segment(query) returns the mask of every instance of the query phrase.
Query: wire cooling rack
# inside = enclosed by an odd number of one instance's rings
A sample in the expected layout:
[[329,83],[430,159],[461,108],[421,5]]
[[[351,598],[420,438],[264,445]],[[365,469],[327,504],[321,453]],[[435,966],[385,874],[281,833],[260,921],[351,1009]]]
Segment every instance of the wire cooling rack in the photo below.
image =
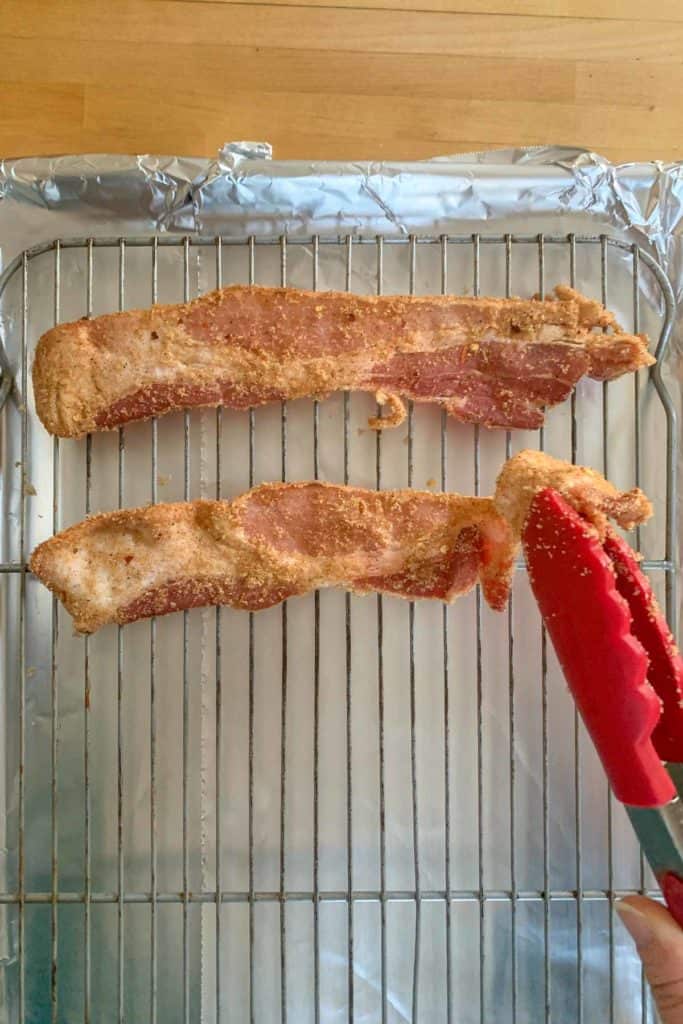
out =
[[262,479],[320,477],[378,487],[413,486],[490,493],[501,460],[526,445],[597,466],[623,487],[643,483],[655,501],[659,532],[636,538],[672,622],[675,598],[676,417],[659,368],[608,386],[586,385],[536,433],[491,433],[453,423],[433,407],[410,408],[407,429],[376,435],[363,428],[374,408],[365,396],[347,395],[238,414],[227,410],[177,415],[73,443],[48,438],[34,415],[28,372],[36,338],[55,322],[158,301],[178,301],[232,281],[377,291],[533,294],[567,281],[613,306],[628,328],[649,330],[664,357],[673,321],[674,298],[664,273],[645,251],[608,237],[476,235],[434,238],[112,238],[56,240],[24,252],[2,273],[3,527],[0,570],[3,587],[5,857],[0,867],[4,1020],[19,1021],[362,1021],[647,1021],[651,1013],[640,971],[610,912],[616,895],[653,886],[621,809],[615,805],[561,680],[519,566],[512,603],[503,617],[489,614],[477,592],[451,608],[322,592],[257,615],[224,609],[197,611],[77,639],[64,612],[25,570],[32,545],[91,511],[166,499],[231,496]]

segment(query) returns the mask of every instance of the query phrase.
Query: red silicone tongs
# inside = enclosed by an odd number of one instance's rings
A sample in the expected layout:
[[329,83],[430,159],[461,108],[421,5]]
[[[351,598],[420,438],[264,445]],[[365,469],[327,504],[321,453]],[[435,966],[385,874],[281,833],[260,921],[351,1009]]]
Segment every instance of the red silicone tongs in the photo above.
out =
[[678,787],[683,787],[683,661],[633,550],[608,527],[604,539],[558,492],[547,488],[535,496],[523,529],[523,543],[531,586],[577,707],[596,747],[616,797],[624,803],[671,912],[683,927],[683,806]]

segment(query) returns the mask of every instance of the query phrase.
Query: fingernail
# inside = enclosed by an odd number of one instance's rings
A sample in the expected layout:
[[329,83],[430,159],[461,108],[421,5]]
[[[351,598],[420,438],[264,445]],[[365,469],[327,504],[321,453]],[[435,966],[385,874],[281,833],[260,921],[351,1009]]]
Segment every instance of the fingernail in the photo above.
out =
[[614,906],[620,918],[638,947],[642,948],[652,941],[654,934],[647,916],[630,903],[620,899]]

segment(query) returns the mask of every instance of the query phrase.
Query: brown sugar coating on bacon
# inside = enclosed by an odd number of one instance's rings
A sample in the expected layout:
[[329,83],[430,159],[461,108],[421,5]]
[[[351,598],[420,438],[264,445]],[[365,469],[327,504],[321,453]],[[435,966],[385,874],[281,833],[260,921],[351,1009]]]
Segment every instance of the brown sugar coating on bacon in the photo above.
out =
[[495,511],[491,499],[408,491],[378,492],[319,483],[263,484],[233,501],[200,501],[152,506],[97,515],[40,544],[31,557],[31,570],[62,600],[80,632],[92,632],[110,621],[122,624],[152,615],[209,604],[225,604],[256,611],[320,586],[342,586],[359,593],[382,591],[407,598],[437,598],[449,602],[481,581],[490,605],[503,607],[509,587],[514,547],[508,525]]
[[631,530],[651,517],[653,509],[646,495],[638,487],[622,493],[598,472],[586,467],[573,465],[538,451],[526,450],[508,460],[504,465],[497,479],[494,501],[499,513],[510,523],[515,539],[519,538],[533,498],[541,490],[550,487],[557,491],[604,535],[609,518],[626,530]]
[[402,398],[441,404],[456,418],[489,426],[533,428],[543,424],[544,407],[563,401],[584,374],[604,381],[652,363],[645,336],[623,334],[609,310],[566,287],[557,288],[554,297],[542,300],[472,298],[449,296],[374,296],[233,285],[184,304],[117,313],[54,327],[39,340],[32,369],[37,414],[50,432],[68,438],[187,407],[220,405],[244,409],[276,400],[325,395],[340,390],[378,391],[391,408],[387,426],[401,421]]
[[507,462],[498,478],[495,499],[404,490],[379,492],[321,483],[264,484],[231,501],[199,501],[151,506],[96,515],[42,543],[31,556],[30,569],[61,599],[81,632],[91,632],[110,622],[125,623],[153,615],[215,603],[256,611],[319,587],[340,586],[361,593],[380,591],[409,599],[432,598],[450,601],[480,582],[488,603],[497,610],[505,606],[510,586],[512,567],[523,524],[535,493],[547,487],[555,488],[602,531],[608,517],[627,529],[646,520],[653,509],[640,489],[621,493],[595,471],[558,460],[539,452],[524,451]]

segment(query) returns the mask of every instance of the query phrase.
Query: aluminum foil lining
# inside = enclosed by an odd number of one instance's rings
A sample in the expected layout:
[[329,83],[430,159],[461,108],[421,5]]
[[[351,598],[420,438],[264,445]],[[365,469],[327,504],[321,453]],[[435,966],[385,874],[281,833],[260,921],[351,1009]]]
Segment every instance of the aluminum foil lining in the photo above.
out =
[[[563,230],[615,233],[649,249],[668,273],[677,298],[683,285],[682,227],[683,201],[683,164],[658,162],[615,165],[595,153],[568,147],[533,147],[442,157],[422,162],[341,163],[274,160],[267,142],[227,142],[214,161],[184,157],[89,155],[0,161],[0,254],[3,265],[24,248],[52,237],[118,235],[155,232],[239,236],[249,235],[374,234],[395,235],[457,233],[471,230],[528,233]],[[683,343],[677,331],[673,347]]]
[[[214,161],[182,157],[101,155],[8,160],[0,162],[0,256],[3,267],[27,248],[57,238],[179,234],[232,237],[395,236],[485,233],[605,234],[639,244],[662,263],[678,299],[683,285],[681,164],[646,163],[615,166],[597,154],[552,146],[445,157],[421,163],[319,163],[274,161],[267,143],[225,144]],[[321,749],[327,806],[336,809],[321,825],[323,885],[343,895],[321,905],[322,1020],[340,1020],[347,1011],[345,861],[344,796],[343,761],[343,645],[337,634],[324,651],[326,670],[339,684]],[[50,603],[36,588],[29,605],[25,832],[29,889],[49,891],[50,795]],[[82,887],[82,640],[72,637],[66,615],[60,621],[60,837],[60,889]],[[520,902],[516,925],[518,1020],[536,1020],[543,1007],[544,929],[549,929],[555,1016],[575,1020],[576,921],[561,901],[544,923],[541,902]],[[628,941],[598,899],[584,902],[584,1011],[586,1020],[640,1021],[640,972]],[[539,651],[535,647],[528,666],[517,661],[518,886],[534,891],[542,887],[543,849],[539,811],[543,786],[536,685]],[[148,888],[146,721],[135,700],[146,700],[146,626],[131,627],[125,712],[126,796],[126,889]],[[112,636],[93,640],[94,733],[107,764],[92,753],[93,877],[101,890],[116,890],[116,866],[111,857],[116,811],[114,782],[107,768],[116,742]],[[190,632],[191,655],[201,666],[201,710],[192,725],[197,763],[190,764],[190,783],[202,797],[190,816],[197,829],[190,856],[191,883],[203,889],[214,885],[212,719],[211,612],[195,613]],[[604,777],[584,736],[585,888],[639,886],[639,854],[622,809],[613,808],[614,863],[608,867],[603,829],[607,804]],[[6,740],[0,889],[15,889],[17,864],[17,585],[7,583],[0,639],[6,675],[0,729]],[[562,725],[572,709],[556,666],[551,665],[549,711],[553,734],[550,885],[563,890],[573,887],[572,762]],[[453,870],[464,891],[476,886],[473,776],[476,726],[471,695],[454,685],[454,711],[465,723],[455,752]],[[506,699],[490,690],[484,705],[487,751],[486,886],[495,890],[509,886],[509,845],[496,848],[497,810],[507,816],[508,765],[505,761]],[[277,889],[279,762],[265,753],[279,744],[279,712],[260,690],[257,746],[265,760],[255,793],[260,805],[262,888]],[[225,733],[232,744],[226,788],[234,802],[223,858],[226,887],[245,885],[244,725],[246,710],[243,693]],[[213,1020],[216,1008],[214,908],[192,907],[189,995],[194,1019]],[[458,1024],[478,1021],[476,950],[480,935],[478,905],[454,904],[454,985],[459,993]],[[26,1020],[49,1017],[50,907],[26,909]],[[227,1003],[222,1020],[248,1020],[247,928],[244,903],[225,904],[224,932]],[[83,1014],[82,904],[59,909],[60,1020]],[[377,913],[370,901],[357,903],[354,963],[357,1020],[377,1019]],[[182,1000],[181,922],[170,903],[159,908],[159,1018],[176,1020]],[[161,629],[170,646],[160,657],[174,701],[159,704],[160,784],[177,791],[178,685],[177,632],[169,619]],[[485,950],[487,998],[511,1015],[509,904],[492,899]],[[115,1015],[117,991],[104,965],[116,962],[116,907],[92,909],[93,1000],[93,1017]],[[294,901],[288,909],[291,1017],[313,1020],[309,976],[294,965],[311,954],[310,905]],[[398,901],[388,927],[411,938],[404,949],[390,948],[389,1019],[410,1020],[413,910]],[[150,993],[133,968],[149,956],[149,906],[129,905],[126,910],[127,1013],[139,1014]],[[36,428],[28,437],[36,511],[28,530],[31,544],[50,534],[51,442]],[[0,1021],[17,1019],[18,917],[12,905],[5,907],[0,945]],[[8,404],[0,476],[2,509],[16,507],[18,491],[12,473],[20,447],[16,393]],[[93,501],[108,507],[115,501],[116,438],[94,444]],[[200,414],[192,442],[193,487],[208,496],[214,483],[207,454],[216,445],[211,420]],[[178,889],[177,805],[159,827],[161,886]],[[426,821],[423,885],[439,888],[441,868],[428,851],[440,842],[439,812],[428,788],[421,791]],[[412,886],[408,804],[389,827],[401,891]],[[339,479],[342,405],[331,398],[320,431],[330,439],[329,455],[322,449],[322,473]],[[290,886],[309,887],[310,820],[291,829]],[[277,963],[278,904],[257,904],[259,963]],[[74,250],[63,257],[64,307],[78,316],[85,291],[83,262]],[[126,495],[144,502],[142,440],[136,427],[127,429]],[[73,473],[73,495],[64,492],[68,521],[81,515],[83,450],[62,444],[62,473]],[[587,414],[580,456],[599,465],[597,390],[590,383],[580,397]],[[32,294],[41,295],[34,322],[48,324],[53,313],[52,264],[36,263]],[[427,413],[417,424],[417,450],[427,475],[439,477],[437,438]],[[182,475],[182,430],[169,422],[160,457],[171,465],[168,499]],[[0,331],[15,370],[19,286],[0,306]],[[376,765],[371,751],[356,769],[357,840],[377,809],[359,781]],[[442,1019],[444,979],[422,972],[423,1019]],[[657,482],[665,438],[644,426],[643,472]],[[351,419],[361,473],[375,471],[360,433],[368,403],[353,397]],[[678,321],[665,370],[680,407],[682,337]],[[265,663],[279,644],[279,618],[263,612],[263,679],[278,668]],[[465,601],[454,607],[454,637],[464,650],[472,638],[473,604]],[[278,1013],[279,980],[258,975],[261,1020]],[[404,440],[388,440],[386,484],[403,485]],[[644,274],[643,327],[656,332],[662,297]],[[516,602],[517,660],[533,607],[522,580]],[[423,954],[442,942],[436,902],[423,913]],[[307,287],[311,252],[291,250],[289,283]],[[235,668],[244,678],[245,623],[236,616],[225,629],[236,645]],[[343,287],[343,257],[322,261],[319,287]],[[310,707],[293,682],[297,736],[311,737]],[[309,792],[310,764],[304,739],[288,776]],[[224,451],[226,495],[246,486],[244,459],[233,465]],[[417,751],[428,766],[433,722],[418,709]],[[147,304],[147,285],[133,258],[126,301]],[[192,293],[214,286],[210,262],[192,258]],[[178,279],[181,254],[170,250],[160,258],[160,287]],[[628,274],[618,275],[609,305],[629,316]],[[113,261],[95,312],[116,308],[116,269]],[[266,410],[256,432],[277,452],[280,424]],[[505,441],[483,454],[484,489],[490,489]],[[343,595],[324,594],[321,607],[336,625],[343,621]],[[354,287],[373,290],[372,261],[356,260]],[[376,864],[357,861],[355,886],[374,889]],[[534,263],[521,259],[515,282],[528,293],[537,277]],[[229,436],[244,454],[243,416],[225,417]],[[406,758],[399,758],[389,790],[400,807]],[[492,650],[490,687],[506,670],[507,650]],[[421,608],[416,620],[429,639],[441,618]],[[353,603],[353,629],[359,645],[371,626]],[[356,717],[364,709],[363,667],[355,666]],[[289,431],[309,440],[310,423],[294,410]],[[453,445],[452,482],[472,489]],[[303,632],[311,621],[305,597],[290,615]],[[15,552],[17,522],[2,525],[4,551]],[[406,668],[392,651],[387,656],[406,698]],[[566,437],[566,408],[550,425],[546,438]],[[405,633],[402,609],[387,601],[387,621]],[[237,249],[226,256],[226,275],[244,272]],[[618,480],[623,439],[616,436],[610,474]],[[505,630],[485,619],[492,644],[506,645]],[[294,442],[290,450],[291,472],[309,465]],[[277,283],[277,251],[274,247],[263,278]],[[388,289],[401,289],[399,269],[388,260]],[[396,724],[396,751],[407,750],[405,727]],[[463,653],[458,672],[472,675],[471,653]],[[620,423],[620,396],[618,388],[610,412]],[[268,454],[263,465],[277,474],[277,456]],[[360,758],[367,738],[357,717]],[[435,654],[426,650],[424,663],[436,672]],[[596,290],[588,271],[576,283]],[[306,651],[297,657],[310,675]]]

